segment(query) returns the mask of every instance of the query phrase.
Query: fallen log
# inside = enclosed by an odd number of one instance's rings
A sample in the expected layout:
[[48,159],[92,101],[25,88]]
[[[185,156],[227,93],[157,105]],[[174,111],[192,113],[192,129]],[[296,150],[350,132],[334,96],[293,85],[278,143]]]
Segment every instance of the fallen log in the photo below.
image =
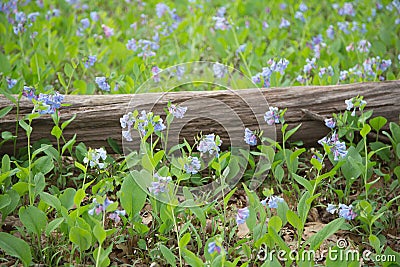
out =
[[[329,132],[322,121],[323,117],[330,117],[332,113],[336,113],[346,110],[345,100],[361,94],[368,103],[367,110],[374,109],[374,116],[383,116],[390,121],[399,123],[400,105],[400,81],[375,82],[340,85],[287,87],[264,89],[247,89],[235,91],[226,90],[220,91],[194,91],[159,93],[149,93],[133,95],[67,95],[63,101],[71,106],[61,108],[60,112],[62,121],[69,119],[76,113],[76,118],[64,131],[65,138],[70,138],[77,132],[77,142],[82,142],[91,147],[109,147],[106,140],[110,137],[114,139],[121,145],[122,141],[121,129],[119,118],[134,107],[140,111],[144,109],[148,112],[151,108],[155,114],[164,114],[163,110],[169,101],[176,104],[183,103],[195,112],[188,116],[184,126],[180,125],[175,130],[180,140],[186,138],[189,142],[201,131],[206,134],[213,132],[222,137],[224,148],[228,146],[235,132],[243,140],[243,127],[248,127],[253,130],[259,128],[260,124],[265,124],[262,119],[268,108],[265,99],[271,107],[287,108],[285,119],[291,129],[301,123],[301,128],[290,140],[302,140],[305,146],[315,146],[318,140]],[[50,135],[53,124],[52,119],[46,114],[33,121],[32,141],[46,137],[55,142],[55,138]],[[16,118],[16,109],[14,109],[0,120],[0,132],[6,131],[15,132]],[[23,97],[20,103],[20,118],[32,111],[32,103]],[[7,153],[11,154],[13,150],[13,142],[6,142],[1,148],[1,154]],[[26,137],[20,128],[17,141],[18,147],[26,146]],[[13,104],[2,95],[0,99],[0,109]],[[276,126],[277,140],[281,140],[279,125]],[[229,123],[235,119],[241,119],[241,124]],[[269,127],[268,133],[271,137],[274,133]],[[231,118],[226,116],[233,113]]]

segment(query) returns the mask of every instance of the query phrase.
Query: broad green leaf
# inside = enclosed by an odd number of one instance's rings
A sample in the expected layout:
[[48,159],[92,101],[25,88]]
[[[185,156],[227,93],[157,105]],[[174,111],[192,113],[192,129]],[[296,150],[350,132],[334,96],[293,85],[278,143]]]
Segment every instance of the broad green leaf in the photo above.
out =
[[86,195],[85,191],[81,188],[79,189],[78,189],[74,197],[74,203],[76,206],[80,206],[80,205],[82,201]]
[[[125,210],[130,217],[134,216],[142,209],[144,205],[146,200],[147,194],[136,182],[132,175],[125,176],[125,178],[121,186],[120,193],[119,198],[120,196],[120,201],[121,205]],[[135,175],[142,175],[139,172],[135,172]]]
[[45,228],[47,223],[47,217],[45,213],[34,206],[30,206],[26,207],[21,207],[19,210],[19,217],[22,223],[27,229],[30,232],[34,233],[39,236]]
[[185,248],[183,248],[182,251],[183,256],[185,260],[190,266],[195,267],[203,267],[204,265],[203,261],[192,252],[189,250]]
[[63,193],[60,195],[59,199],[63,207],[64,207],[68,210],[72,208],[74,204],[74,197],[76,193],[76,190],[73,188],[66,188]]
[[371,130],[371,127],[367,124],[364,124],[364,125],[361,131],[360,132],[361,135],[364,139]]
[[309,191],[310,195],[313,190],[313,187],[309,181],[302,177],[294,173],[292,173],[292,177],[301,185],[306,188]]
[[268,224],[268,228],[272,228],[277,232],[279,232],[282,227],[282,219],[281,221],[280,217],[276,216],[272,216],[269,221]]
[[387,119],[381,116],[380,116],[370,119],[369,123],[374,130],[378,132],[387,122]]
[[100,224],[101,223],[97,223],[93,229],[93,233],[95,237],[99,243],[100,244],[102,244],[106,238],[106,232]]
[[23,240],[7,233],[1,232],[0,233],[0,248],[7,254],[11,256],[19,258],[19,259],[23,262],[24,266],[29,266],[32,261],[32,257],[30,249],[30,246]]
[[342,228],[345,222],[345,218],[337,218],[328,224],[321,230],[309,238],[306,242],[306,244],[310,244],[310,249],[317,250],[322,243],[322,242]]
[[71,77],[73,74],[74,70],[72,66],[70,65],[72,64],[66,63],[64,67],[64,73],[65,73],[67,77]]
[[176,266],[176,260],[175,256],[171,251],[170,249],[165,246],[161,244],[160,246],[160,250],[164,257],[171,266]]
[[49,236],[51,233],[53,231],[59,227],[62,222],[64,222],[64,218],[60,217],[62,218],[57,218],[49,222],[47,226],[46,227],[45,231],[47,236]]
[[80,250],[82,252],[90,248],[91,247],[92,237],[91,233],[84,229],[80,227],[75,226],[73,227],[72,227],[70,231],[69,236],[70,241],[77,245]]
[[41,200],[50,206],[54,208],[58,211],[62,210],[61,209],[61,204],[60,200],[56,197],[46,192],[41,192],[40,195]]
[[63,130],[76,118],[76,114],[74,114],[69,120],[65,121],[61,124],[61,130]]
[[4,195],[0,195],[0,210],[6,207],[10,204],[11,204],[11,197],[9,195],[5,194]]
[[180,238],[179,242],[179,246],[181,249],[186,247],[186,246],[189,242],[191,238],[191,237],[190,233],[186,233],[185,235]]
[[303,227],[303,225],[299,217],[296,213],[291,210],[288,210],[286,214],[288,222],[296,229],[302,229]]
[[59,126],[55,125],[54,125],[51,131],[51,134],[57,138],[57,139],[61,139],[60,138],[62,134],[62,131]]

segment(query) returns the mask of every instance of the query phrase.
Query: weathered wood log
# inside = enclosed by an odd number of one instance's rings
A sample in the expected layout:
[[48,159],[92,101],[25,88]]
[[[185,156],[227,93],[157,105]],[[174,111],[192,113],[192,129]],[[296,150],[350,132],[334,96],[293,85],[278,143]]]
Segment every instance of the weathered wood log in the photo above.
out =
[[[185,138],[190,141],[201,131],[206,134],[213,132],[221,136],[225,148],[229,143],[229,136],[239,136],[243,140],[243,127],[248,127],[253,130],[258,129],[260,123],[266,125],[262,118],[268,109],[265,98],[270,106],[288,109],[285,115],[285,119],[290,128],[302,123],[300,130],[290,140],[302,140],[306,146],[315,146],[318,140],[329,132],[320,118],[330,117],[332,113],[344,111],[346,107],[344,100],[361,94],[368,103],[367,110],[374,109],[374,116],[384,116],[390,121],[399,123],[400,105],[400,80],[375,83],[361,83],[344,85],[295,87],[260,89],[248,89],[237,91],[194,91],[162,93],[151,93],[132,95],[66,95],[64,102],[71,105],[67,107],[62,107],[60,111],[62,120],[68,119],[77,113],[76,119],[64,130],[65,137],[70,138],[77,132],[77,142],[83,141],[87,146],[94,147],[108,146],[106,139],[110,137],[121,143],[122,138],[119,118],[134,106],[138,110],[148,110],[154,105],[153,110],[155,114],[164,114],[163,110],[167,105],[168,101],[178,104],[184,102],[193,112],[186,117],[188,123],[183,127],[173,129],[179,135],[180,139]],[[44,115],[33,121],[32,141],[46,137],[55,142],[50,133],[53,123],[49,115]],[[16,108],[0,120],[0,132],[5,131],[15,132],[16,118]],[[32,111],[32,105],[28,99],[22,98],[20,105],[20,118]],[[10,141],[1,146],[1,154],[13,152],[13,145]],[[26,146],[26,137],[20,128],[17,143],[19,147]],[[0,109],[13,104],[3,96],[0,96]],[[277,141],[281,140],[279,126],[277,125]],[[233,123],[240,118],[241,123]],[[269,134],[274,135],[269,127]]]

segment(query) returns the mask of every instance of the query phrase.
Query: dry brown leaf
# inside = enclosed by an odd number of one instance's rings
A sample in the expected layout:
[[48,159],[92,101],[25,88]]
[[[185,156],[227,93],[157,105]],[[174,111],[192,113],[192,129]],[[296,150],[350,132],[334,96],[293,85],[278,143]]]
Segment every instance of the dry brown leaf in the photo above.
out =
[[239,238],[243,238],[250,233],[250,232],[249,228],[248,228],[246,223],[242,223],[244,224],[239,224],[238,226],[238,230],[237,235]]

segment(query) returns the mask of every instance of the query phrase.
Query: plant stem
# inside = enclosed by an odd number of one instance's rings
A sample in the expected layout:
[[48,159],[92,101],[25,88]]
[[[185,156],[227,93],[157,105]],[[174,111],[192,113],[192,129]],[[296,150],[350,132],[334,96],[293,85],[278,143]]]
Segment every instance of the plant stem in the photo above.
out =
[[31,173],[32,166],[31,151],[30,144],[30,140],[31,132],[30,134],[31,124],[32,120],[29,120],[29,126],[28,130],[26,134],[27,134],[28,152],[28,184],[29,197],[30,205],[33,205],[33,201],[34,201],[32,194],[32,171]]
[[178,230],[175,216],[172,205],[170,205],[171,209],[171,213],[173,218],[174,224],[174,229],[176,234],[178,245],[178,249],[180,265],[181,267],[183,266],[182,263],[182,256],[181,249],[179,245],[179,234]]

